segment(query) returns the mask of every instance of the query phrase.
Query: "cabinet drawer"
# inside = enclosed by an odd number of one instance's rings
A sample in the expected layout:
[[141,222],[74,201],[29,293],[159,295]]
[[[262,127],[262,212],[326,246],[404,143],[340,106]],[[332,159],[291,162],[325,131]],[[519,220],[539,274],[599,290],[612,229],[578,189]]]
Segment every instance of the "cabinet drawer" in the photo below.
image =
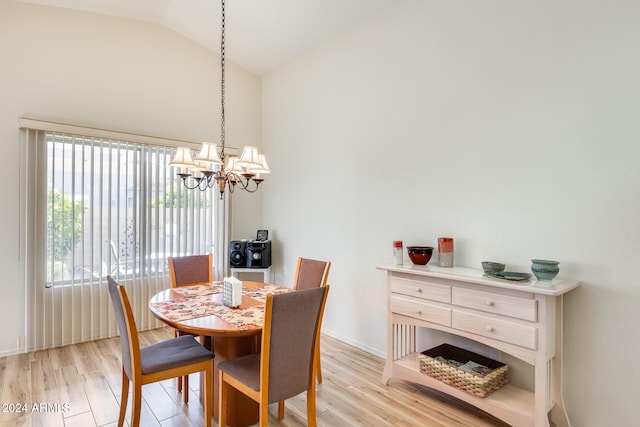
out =
[[399,295],[392,295],[390,299],[390,306],[391,312],[442,325],[447,326],[451,326],[451,308],[448,306]]
[[472,313],[456,310],[452,310],[452,327],[461,330],[475,334],[528,348],[535,350],[537,349],[537,328],[534,326],[530,326],[504,319]]
[[423,281],[395,277],[391,279],[390,284],[391,292],[402,294],[444,303],[451,303],[451,287],[447,285]]
[[537,320],[537,302],[532,298],[505,295],[471,289],[454,288],[452,291],[452,303],[458,306],[470,308],[482,311],[516,318],[536,322]]

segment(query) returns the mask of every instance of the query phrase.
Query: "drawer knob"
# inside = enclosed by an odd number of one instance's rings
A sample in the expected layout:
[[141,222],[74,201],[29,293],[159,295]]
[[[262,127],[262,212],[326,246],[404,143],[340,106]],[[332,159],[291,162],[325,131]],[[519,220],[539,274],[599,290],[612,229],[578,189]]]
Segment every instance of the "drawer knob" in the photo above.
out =
[[487,300],[486,303],[487,306],[492,306],[494,305],[493,301],[489,300]]
[[495,331],[493,330],[495,329],[491,326],[486,326],[486,331],[491,332]]
[[421,293],[422,293],[422,288],[418,288],[417,287],[416,292]]

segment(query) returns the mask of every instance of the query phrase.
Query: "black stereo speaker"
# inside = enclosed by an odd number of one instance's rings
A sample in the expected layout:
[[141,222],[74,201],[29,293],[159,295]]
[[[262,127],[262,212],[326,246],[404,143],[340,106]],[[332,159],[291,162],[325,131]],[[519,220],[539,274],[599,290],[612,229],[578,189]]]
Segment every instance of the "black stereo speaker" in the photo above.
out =
[[251,241],[242,240],[244,241],[230,241],[229,262],[230,268],[267,268],[271,266],[271,240],[259,241],[255,240]]
[[268,240],[264,241],[257,241],[256,240],[247,242],[246,253],[246,268],[267,268],[271,266],[271,241]]
[[231,241],[230,244],[230,252],[229,250],[230,258],[229,263],[231,268],[242,268],[246,267],[246,257],[247,241]]

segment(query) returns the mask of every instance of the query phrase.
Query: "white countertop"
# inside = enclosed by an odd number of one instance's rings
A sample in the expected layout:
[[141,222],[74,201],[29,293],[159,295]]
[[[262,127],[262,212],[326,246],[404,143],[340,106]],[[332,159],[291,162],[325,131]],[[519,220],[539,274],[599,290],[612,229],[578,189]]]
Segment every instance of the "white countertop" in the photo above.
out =
[[554,279],[550,281],[542,280],[537,280],[532,274],[532,278],[526,281],[515,281],[493,278],[485,275],[482,269],[478,269],[463,267],[456,267],[444,268],[446,267],[411,265],[413,264],[397,265],[390,264],[386,265],[380,265],[375,268],[391,272],[411,274],[448,279],[508,289],[511,289],[547,295],[558,296],[568,292],[578,287],[580,283],[574,280],[560,279]]

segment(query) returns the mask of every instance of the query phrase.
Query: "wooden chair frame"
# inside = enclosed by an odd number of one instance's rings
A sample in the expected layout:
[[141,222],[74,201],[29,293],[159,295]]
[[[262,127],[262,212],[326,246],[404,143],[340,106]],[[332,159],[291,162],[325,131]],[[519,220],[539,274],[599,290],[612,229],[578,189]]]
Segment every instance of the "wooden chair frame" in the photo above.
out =
[[[331,261],[323,261],[315,260],[299,257],[297,261],[296,269],[294,278],[293,289],[298,290],[298,286],[300,275],[301,270],[301,266],[304,261],[321,262],[325,262],[325,267],[321,279],[319,286],[326,286],[331,265]],[[317,364],[316,369],[317,375],[317,379],[318,383],[322,383],[322,374],[320,360],[320,346],[319,343],[316,350],[317,352],[316,362]]]
[[135,322],[128,297],[123,286],[118,284],[118,292],[125,315],[125,321],[129,339],[130,358],[131,362],[132,378],[128,377],[123,365],[122,374],[121,402],[118,426],[123,427],[125,418],[129,391],[129,380],[132,384],[132,412],[130,426],[139,426],[143,385],[168,379],[187,375],[198,372],[204,372],[204,390],[200,390],[204,395],[204,423],[205,427],[211,427],[212,410],[213,370],[213,359],[149,374],[141,374],[141,360],[139,340]]
[[[268,394],[269,382],[271,327],[273,296],[268,294],[266,302],[264,325],[262,334],[261,347],[260,374],[260,390],[256,391],[221,370],[219,376],[220,407],[219,412],[219,427],[226,427],[226,416],[228,408],[227,398],[229,387],[235,388],[259,404],[259,427],[268,427],[268,412],[269,398]],[[323,315],[330,285],[326,285],[327,289],[324,294],[319,313],[313,347],[313,361],[311,365],[309,381],[310,386],[307,390],[307,426],[316,427],[316,389],[315,384],[317,361],[317,350],[320,340],[320,333]],[[284,418],[284,401],[279,401],[278,406],[278,419]]]
[[[188,404],[189,394],[189,377],[187,376],[177,378],[177,386],[178,392],[183,392],[183,402]],[[182,258],[180,257],[168,257],[167,261],[169,269],[172,286],[172,288],[187,285],[186,283],[182,284],[178,284],[176,268],[174,261],[175,258]],[[204,282],[189,283],[188,284],[207,283],[211,283],[213,280],[213,273],[212,264],[213,260],[212,258],[213,254],[208,254],[208,279]],[[175,330],[173,335],[178,336],[183,335],[177,330]]]

